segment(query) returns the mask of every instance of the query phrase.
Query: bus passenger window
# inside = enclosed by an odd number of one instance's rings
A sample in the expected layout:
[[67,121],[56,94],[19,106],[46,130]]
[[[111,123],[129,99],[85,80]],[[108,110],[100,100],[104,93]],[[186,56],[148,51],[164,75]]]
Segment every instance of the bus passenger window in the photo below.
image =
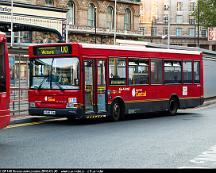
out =
[[162,60],[158,59],[152,59],[151,62],[151,84],[162,84]]
[[196,61],[194,63],[194,82],[196,83],[200,83],[200,62]]
[[183,82],[186,83],[192,83],[192,62],[190,61],[186,61],[184,62],[183,63],[183,72],[184,78]]
[[5,60],[4,51],[5,53],[4,48],[4,44],[0,44],[0,92],[5,92],[6,90],[6,77]]
[[164,77],[165,83],[181,83],[182,80],[181,71],[182,68],[181,67],[182,65],[180,61],[164,61]]
[[129,75],[128,79],[129,85],[145,84],[149,84],[149,61],[145,59],[136,59],[130,58],[129,61],[129,68],[128,75]]
[[109,77],[110,85],[125,85],[126,83],[126,59],[124,58],[109,58]]

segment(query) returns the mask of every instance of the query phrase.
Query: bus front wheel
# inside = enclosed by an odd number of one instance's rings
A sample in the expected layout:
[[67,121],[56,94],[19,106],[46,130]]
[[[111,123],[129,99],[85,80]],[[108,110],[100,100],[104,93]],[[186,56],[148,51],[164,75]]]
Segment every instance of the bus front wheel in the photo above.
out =
[[116,101],[114,101],[111,106],[111,111],[110,109],[111,113],[110,111],[110,117],[111,121],[116,121],[120,120],[122,111],[122,108],[120,103]]

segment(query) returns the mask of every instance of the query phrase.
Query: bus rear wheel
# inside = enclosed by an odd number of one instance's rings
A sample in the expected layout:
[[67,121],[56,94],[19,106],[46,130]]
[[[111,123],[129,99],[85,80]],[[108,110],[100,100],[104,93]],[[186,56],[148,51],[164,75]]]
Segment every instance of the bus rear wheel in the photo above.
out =
[[123,109],[121,105],[118,101],[114,101],[111,106],[110,119],[112,121],[119,121],[121,119],[123,111]]
[[168,114],[174,116],[172,115],[176,115],[179,105],[178,100],[175,98],[171,98],[169,102]]

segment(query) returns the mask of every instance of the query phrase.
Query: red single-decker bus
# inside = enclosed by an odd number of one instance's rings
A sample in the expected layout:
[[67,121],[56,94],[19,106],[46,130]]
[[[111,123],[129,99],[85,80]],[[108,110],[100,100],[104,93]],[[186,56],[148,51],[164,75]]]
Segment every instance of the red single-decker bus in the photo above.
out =
[[9,109],[10,101],[10,76],[9,64],[8,51],[6,42],[6,38],[5,34],[0,32],[0,128],[3,128],[10,124],[10,113]]
[[101,45],[70,43],[59,43],[57,44],[49,44],[33,45],[29,46],[30,70],[29,109],[30,115],[52,116],[74,118],[88,118],[109,117],[111,120],[116,121],[125,118],[125,114],[129,114],[149,112],[164,111],[171,115],[175,115],[178,108],[192,108],[203,104],[203,68],[202,53],[198,51],[192,51],[163,49],[127,46]]

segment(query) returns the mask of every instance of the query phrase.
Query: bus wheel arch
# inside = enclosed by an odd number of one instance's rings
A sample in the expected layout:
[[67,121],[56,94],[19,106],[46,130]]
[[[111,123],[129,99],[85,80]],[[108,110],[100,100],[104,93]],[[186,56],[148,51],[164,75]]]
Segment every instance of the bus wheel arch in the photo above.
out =
[[125,119],[125,104],[123,100],[119,97],[118,97],[114,99],[111,105],[109,114],[111,115],[109,116],[111,120],[112,121],[116,121]]
[[179,99],[177,95],[172,95],[169,100],[168,107],[168,114],[171,115],[176,115],[177,111],[180,106],[180,104]]

